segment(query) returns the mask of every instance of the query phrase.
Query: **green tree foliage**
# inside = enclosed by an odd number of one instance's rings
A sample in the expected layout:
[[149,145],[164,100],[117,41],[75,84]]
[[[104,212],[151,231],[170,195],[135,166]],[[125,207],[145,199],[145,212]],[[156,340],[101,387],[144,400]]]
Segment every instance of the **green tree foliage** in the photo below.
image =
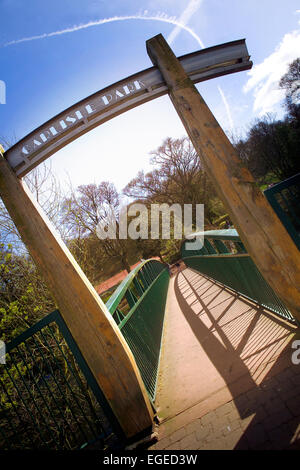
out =
[[299,130],[300,126],[300,58],[298,58],[290,64],[287,73],[280,79],[279,86],[284,89],[286,94],[285,99],[285,104],[288,114],[288,119],[296,125]]
[[54,301],[48,289],[42,280],[30,258],[24,255],[20,256],[14,254],[12,245],[5,245],[0,243],[0,289],[1,293],[0,300],[0,339],[7,342],[35,323],[41,318],[54,309],[55,305]]
[[300,170],[299,159],[300,137],[300,57],[291,63],[287,72],[281,79],[278,86],[285,89],[285,99],[284,103],[287,113],[283,120],[276,120],[275,117],[269,114],[260,119],[256,120],[245,138],[236,143],[236,147],[244,164],[248,167],[253,174],[255,178],[264,183],[269,183],[274,181],[281,181],[294,175]]
[[275,175],[278,181],[282,180],[294,175],[299,167],[299,134],[291,124],[289,118],[282,120],[277,120],[271,115],[267,115],[261,119],[256,121],[248,133],[246,139],[240,141],[235,145],[243,162],[249,169],[255,178],[265,182],[270,174]]

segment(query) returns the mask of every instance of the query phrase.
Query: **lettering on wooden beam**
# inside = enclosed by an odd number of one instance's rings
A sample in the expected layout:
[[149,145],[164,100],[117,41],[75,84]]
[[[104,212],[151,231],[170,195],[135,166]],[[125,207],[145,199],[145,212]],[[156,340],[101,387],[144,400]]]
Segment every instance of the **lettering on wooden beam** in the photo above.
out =
[[114,103],[130,94],[148,87],[141,80],[135,80],[134,82],[126,84],[122,87],[122,91],[119,89],[115,89],[110,93],[102,96],[89,103],[78,108],[73,114],[69,114],[59,120],[57,124],[44,131],[34,138],[31,143],[29,143],[23,146],[21,151],[23,156],[27,157],[37,149],[38,147],[56,137],[67,129],[75,125],[86,117]]
[[[162,76],[157,67],[151,67],[105,88],[88,97],[57,115],[22,139],[5,152],[5,157],[11,167],[19,177],[26,175],[30,170],[62,148],[83,134],[122,113],[167,93],[168,89]],[[245,40],[239,40],[219,45],[182,56],[179,60],[188,75],[194,83],[251,68],[252,64],[246,47]]]

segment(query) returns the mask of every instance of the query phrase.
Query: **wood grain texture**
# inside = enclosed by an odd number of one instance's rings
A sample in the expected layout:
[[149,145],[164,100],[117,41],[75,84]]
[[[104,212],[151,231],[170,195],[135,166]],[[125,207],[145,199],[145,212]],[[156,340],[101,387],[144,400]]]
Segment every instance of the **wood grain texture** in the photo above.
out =
[[22,180],[18,179],[0,152],[0,195],[22,238],[53,295],[55,298],[61,314],[118,420],[126,436],[132,436],[152,425],[153,412],[143,383],[132,354],[128,346],[106,307],[82,271],[49,221],[37,205],[25,184]]
[[244,167],[235,150],[202,97],[184,70],[161,34],[147,41],[147,51],[153,63],[158,66],[168,86],[170,98],[197,152],[200,156],[211,179],[221,199],[225,205],[245,246],[261,273],[274,290],[278,296],[286,305],[294,316],[300,321],[300,253],[291,239],[288,233],[260,190],[249,171]]

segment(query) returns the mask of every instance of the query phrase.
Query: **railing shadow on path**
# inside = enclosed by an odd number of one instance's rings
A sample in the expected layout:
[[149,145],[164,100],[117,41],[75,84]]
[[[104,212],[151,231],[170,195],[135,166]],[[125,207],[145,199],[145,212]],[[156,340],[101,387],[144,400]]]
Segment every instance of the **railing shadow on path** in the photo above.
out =
[[[277,318],[259,306],[223,286],[190,269],[177,273],[174,287],[177,300],[183,314],[205,353],[227,385],[241,420],[253,416],[235,448],[240,449],[248,448],[250,443],[258,444],[267,440],[266,432],[273,433],[277,439],[279,448],[288,448],[299,426],[299,416],[295,419],[287,406],[287,401],[291,400],[295,406],[296,399],[300,409],[300,398],[299,367],[292,366],[291,357],[292,352],[291,343],[294,338],[288,339],[296,328]],[[240,314],[228,315],[229,310],[238,299],[250,307]],[[263,363],[272,362],[272,367],[264,374]],[[218,302],[218,298],[226,292],[230,294]],[[273,321],[264,325],[264,318],[268,318]],[[230,295],[233,299],[228,303]],[[284,340],[288,341],[283,347]],[[224,303],[224,309],[220,306]]]

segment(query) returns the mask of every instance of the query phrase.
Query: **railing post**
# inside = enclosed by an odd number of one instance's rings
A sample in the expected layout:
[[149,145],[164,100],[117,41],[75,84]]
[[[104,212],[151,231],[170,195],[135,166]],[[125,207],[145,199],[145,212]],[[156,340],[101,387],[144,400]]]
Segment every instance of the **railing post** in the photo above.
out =
[[50,223],[36,203],[23,181],[18,179],[0,151],[0,195],[21,236],[38,268],[55,298],[61,314],[80,350],[120,424],[126,436],[130,437],[144,430],[152,425],[153,412],[142,380],[131,351],[106,307]]
[[157,65],[168,87],[169,96],[196,150],[201,157],[207,172],[215,186],[233,221],[246,248],[264,277],[296,318],[300,321],[300,253],[290,238],[286,230],[266,200],[250,173],[242,164],[234,148],[213,115],[200,94],[161,34],[146,42],[148,53],[154,65]]

